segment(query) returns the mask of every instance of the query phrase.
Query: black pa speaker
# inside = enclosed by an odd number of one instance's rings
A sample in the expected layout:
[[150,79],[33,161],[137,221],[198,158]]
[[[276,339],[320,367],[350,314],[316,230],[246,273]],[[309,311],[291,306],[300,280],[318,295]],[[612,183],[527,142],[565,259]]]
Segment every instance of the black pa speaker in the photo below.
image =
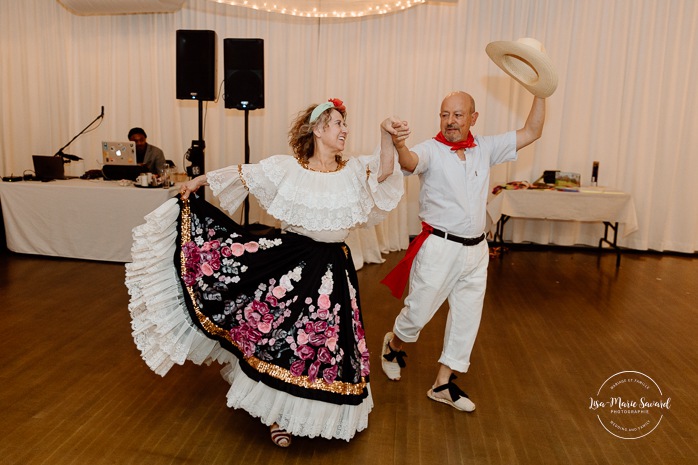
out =
[[210,101],[215,100],[216,88],[216,47],[217,35],[215,31],[207,30],[176,30],[177,51],[176,62],[176,98],[183,100],[195,100]]
[[264,108],[264,44],[263,39],[229,39],[224,39],[225,98],[225,108],[248,109],[252,110]]

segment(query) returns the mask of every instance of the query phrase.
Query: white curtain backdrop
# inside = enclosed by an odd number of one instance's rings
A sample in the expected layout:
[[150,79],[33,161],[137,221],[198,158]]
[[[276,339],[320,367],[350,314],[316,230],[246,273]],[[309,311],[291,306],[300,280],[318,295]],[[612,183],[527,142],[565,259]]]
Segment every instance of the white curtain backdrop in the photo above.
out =
[[[593,161],[600,161],[599,184],[632,193],[637,209],[639,231],[620,237],[621,247],[692,253],[698,250],[698,158],[693,152],[698,145],[698,44],[698,1],[687,0],[495,0],[419,5],[401,12],[353,19],[316,19],[288,16],[201,0],[187,0],[176,13],[86,16],[74,15],[55,0],[0,0],[0,168],[3,176],[19,175],[32,167],[31,154],[53,154],[106,108],[103,124],[75,140],[65,151],[85,158],[77,170],[100,168],[100,141],[125,139],[130,126],[143,126],[151,143],[160,147],[180,167],[184,166],[183,154],[198,135],[198,102],[176,100],[176,29],[209,29],[217,32],[217,83],[223,84],[223,38],[264,38],[265,70],[265,108],[249,113],[249,138],[253,163],[271,154],[288,153],[287,132],[291,118],[306,105],[337,97],[347,102],[350,133],[347,155],[371,153],[379,140],[379,122],[393,113],[409,121],[413,130],[413,145],[437,134],[439,103],[450,90],[466,90],[474,96],[480,115],[474,133],[493,134],[522,127],[533,97],[492,63],[483,50],[490,41],[534,37],[543,43],[559,73],[559,88],[547,102],[547,121],[542,139],[519,152],[519,161],[495,168],[492,185],[514,180],[534,180],[546,169],[579,172],[588,184]],[[224,108],[223,98],[203,104],[207,171],[244,161],[244,112]],[[418,181],[410,178],[402,206],[380,227],[353,235],[352,242],[376,244],[382,253],[407,247],[407,235],[418,233],[417,204]],[[596,245],[603,226],[511,220],[504,238],[542,243]],[[254,208],[250,220],[268,220]]]

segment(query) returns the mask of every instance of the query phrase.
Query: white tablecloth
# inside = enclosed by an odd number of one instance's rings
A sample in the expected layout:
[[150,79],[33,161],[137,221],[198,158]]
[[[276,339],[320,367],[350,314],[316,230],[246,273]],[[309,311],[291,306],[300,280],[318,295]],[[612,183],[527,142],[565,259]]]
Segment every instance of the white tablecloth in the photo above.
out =
[[598,188],[591,188],[578,192],[566,192],[550,190],[504,190],[490,199],[487,209],[488,215],[494,225],[503,214],[513,219],[558,220],[579,223],[618,223],[624,237],[638,229],[635,206],[631,195],[626,193],[608,189]]
[[[156,188],[121,187],[118,182],[74,179],[47,183],[26,181],[9,183],[0,182],[0,206],[2,207],[8,248],[13,252],[95,260],[125,262],[130,262],[131,232],[132,228],[144,222],[144,216],[178,193],[176,186],[168,190]],[[375,227],[352,231],[346,241],[351,249],[356,268],[360,268],[366,263],[380,263],[384,261],[382,254],[406,248],[408,241],[407,234],[396,236],[396,231],[405,229],[391,223],[399,222],[397,210],[383,223]]]
[[131,230],[144,222],[144,216],[178,193],[178,188],[139,188],[131,185],[123,186],[114,181],[72,179],[47,182],[24,181],[18,182],[0,182],[0,204],[2,208],[8,249],[13,252],[105,261],[127,262],[131,260],[130,250],[132,241]]

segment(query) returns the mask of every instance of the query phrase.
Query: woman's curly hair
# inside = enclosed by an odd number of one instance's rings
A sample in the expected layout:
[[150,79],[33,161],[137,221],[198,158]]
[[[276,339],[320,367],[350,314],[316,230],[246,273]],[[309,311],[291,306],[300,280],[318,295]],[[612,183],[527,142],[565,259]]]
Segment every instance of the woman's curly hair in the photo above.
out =
[[289,132],[289,144],[294,154],[302,161],[307,162],[313,155],[315,146],[313,130],[318,127],[325,127],[329,125],[331,110],[337,110],[346,120],[346,110],[343,105],[336,107],[331,107],[321,113],[319,117],[311,124],[309,122],[312,111],[319,105],[313,104],[298,113],[292,123]]

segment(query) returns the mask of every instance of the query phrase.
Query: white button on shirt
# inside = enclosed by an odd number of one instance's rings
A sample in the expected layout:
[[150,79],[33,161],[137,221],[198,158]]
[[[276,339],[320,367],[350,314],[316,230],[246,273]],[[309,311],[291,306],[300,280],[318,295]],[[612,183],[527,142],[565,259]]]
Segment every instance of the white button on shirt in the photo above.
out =
[[500,135],[490,136],[475,136],[476,147],[465,150],[466,160],[462,160],[448,146],[432,139],[423,142],[410,149],[419,156],[419,162],[413,173],[419,176],[421,185],[420,194],[420,219],[437,229],[463,237],[477,237],[484,232],[486,225],[486,205],[489,188],[490,167],[502,163],[516,160],[516,131],[511,131]]

